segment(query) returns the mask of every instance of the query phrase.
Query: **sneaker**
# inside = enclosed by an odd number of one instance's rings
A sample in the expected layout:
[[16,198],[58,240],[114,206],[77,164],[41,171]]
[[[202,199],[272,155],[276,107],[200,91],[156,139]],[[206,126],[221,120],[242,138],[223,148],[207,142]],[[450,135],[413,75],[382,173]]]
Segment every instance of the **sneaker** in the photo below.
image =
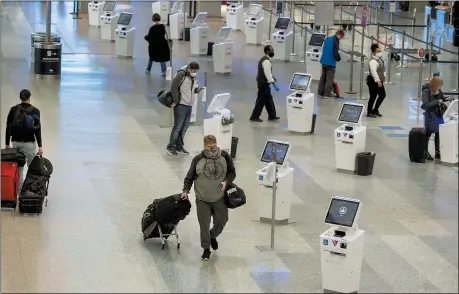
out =
[[268,121],[276,121],[280,119],[280,117],[274,117],[272,118],[268,118]]
[[211,238],[211,248],[214,250],[218,250],[218,244],[219,246],[217,239],[215,238]]
[[369,113],[365,116],[372,118],[376,118],[377,116],[373,113]]
[[161,76],[164,77],[166,76],[166,73],[162,73]]
[[201,258],[203,259],[201,260],[207,261],[209,260],[211,255],[211,251],[209,249],[205,249],[203,253]]
[[256,118],[250,118],[250,121],[253,122],[261,122],[264,121],[258,118],[254,119]]
[[425,158],[427,160],[432,161],[433,159],[433,158],[428,151],[427,153],[426,151]]
[[434,155],[435,159],[441,159],[441,157],[440,152],[436,151],[438,152],[435,152],[435,157]]
[[182,148],[176,150],[176,152],[180,155],[189,155],[190,153],[182,147]]
[[170,148],[166,148],[166,152],[170,155],[172,156],[177,155],[178,155],[177,151],[174,149]]
[[150,71],[148,69],[147,71],[146,69],[145,74],[150,75]]
[[376,110],[372,112],[374,113],[374,114],[379,117],[382,117],[382,114],[377,110]]

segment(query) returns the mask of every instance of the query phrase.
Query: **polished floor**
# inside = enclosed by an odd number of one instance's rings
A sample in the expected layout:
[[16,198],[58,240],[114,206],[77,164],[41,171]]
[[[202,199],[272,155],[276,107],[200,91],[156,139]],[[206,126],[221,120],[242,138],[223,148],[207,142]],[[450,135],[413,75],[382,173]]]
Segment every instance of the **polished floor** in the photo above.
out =
[[[9,108],[17,102],[19,89],[29,88],[33,94],[32,103],[42,111],[44,155],[54,163],[55,171],[51,180],[48,206],[41,216],[21,216],[17,212],[1,210],[1,291],[11,293],[87,292],[202,292],[321,292],[319,236],[327,227],[322,223],[331,196],[342,196],[360,199],[364,205],[359,226],[366,231],[364,260],[362,265],[361,292],[386,293],[393,292],[458,293],[458,169],[434,163],[414,164],[409,162],[407,154],[407,133],[416,123],[417,102],[411,99],[416,96],[419,67],[416,60],[407,59],[408,68],[391,67],[394,84],[387,86],[388,95],[381,109],[384,118],[364,120],[368,128],[366,147],[377,154],[373,175],[366,178],[335,172],[333,130],[338,126],[336,115],[343,100],[318,100],[319,117],[315,136],[290,135],[286,127],[285,97],[292,72],[305,71],[305,65],[293,59],[290,63],[276,62],[273,69],[282,90],[274,95],[281,122],[253,124],[247,121],[256,96],[255,78],[257,62],[263,47],[245,45],[243,32],[232,33],[235,45],[233,76],[214,76],[210,57],[189,57],[189,43],[175,42],[173,63],[176,68],[195,59],[202,65],[198,78],[202,85],[207,72],[208,97],[228,91],[232,96],[229,106],[236,118],[234,135],[240,138],[236,162],[237,182],[249,196],[247,205],[230,213],[230,220],[220,239],[220,249],[207,264],[200,261],[199,230],[194,206],[191,214],[179,226],[182,243],[179,253],[173,245],[163,251],[157,239],[143,243],[139,222],[144,210],[153,200],[179,191],[192,157],[170,157],[163,152],[170,132],[170,114],[154,100],[155,94],[168,83],[160,77],[158,64],[154,67],[151,76],[145,76],[147,48],[143,38],[150,24],[151,4],[147,2],[122,3],[117,9],[135,12],[134,23],[136,28],[135,59],[129,60],[114,57],[115,44],[99,40],[100,29],[89,28],[87,17],[75,21],[71,16],[72,2],[53,3],[53,30],[62,35],[64,47],[61,81],[36,80],[30,68],[30,33],[44,30],[44,5],[33,2],[0,2],[0,48],[1,122],[5,122]],[[262,166],[258,159],[267,138],[292,142],[291,162],[295,170],[291,217],[296,223],[276,229],[276,251],[259,251],[260,246],[270,245],[270,226],[252,221],[258,218],[255,171]],[[445,81],[444,90],[457,88],[458,64],[439,64],[433,71],[440,71]],[[185,145],[195,155],[202,146],[202,124],[190,128]],[[344,92],[350,87],[349,63],[344,60],[339,65],[336,78]],[[354,86],[359,91],[359,64],[355,63]],[[209,19],[214,34],[223,20]],[[457,55],[444,53],[440,60],[457,60]],[[298,35],[297,52],[301,60],[302,40]],[[200,105],[198,122],[202,122],[204,105]],[[445,39],[444,44],[454,51],[449,41]],[[295,18],[301,17],[301,11],[295,10]]]

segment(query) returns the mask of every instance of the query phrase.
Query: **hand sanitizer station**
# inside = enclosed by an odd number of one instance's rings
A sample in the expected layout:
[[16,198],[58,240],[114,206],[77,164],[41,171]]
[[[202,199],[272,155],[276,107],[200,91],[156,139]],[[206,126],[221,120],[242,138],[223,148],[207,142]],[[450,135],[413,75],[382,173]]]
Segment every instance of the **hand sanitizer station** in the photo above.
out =
[[335,130],[335,155],[336,167],[338,170],[355,171],[356,159],[357,153],[364,152],[366,140],[366,126],[362,125],[361,120],[365,105],[353,103],[343,103],[338,119],[338,122],[343,124]]
[[204,135],[213,135],[216,137],[218,146],[229,153],[231,152],[231,148],[233,128],[234,118],[229,110],[225,108],[229,100],[231,95],[227,93],[215,95],[206,111],[214,116],[212,118],[208,118],[204,120]]
[[227,5],[226,18],[226,24],[234,30],[242,30],[244,27],[244,9],[242,4],[238,1],[234,2],[235,1],[228,1]]
[[320,59],[322,55],[322,47],[327,34],[322,33],[313,33],[310,38],[309,45],[310,49],[306,50],[306,60],[308,72],[312,75],[313,80],[320,80],[321,73],[322,69],[322,65],[320,63]]
[[116,2],[114,1],[106,1],[103,7],[103,9],[104,15],[100,16],[101,34],[101,39],[103,40],[107,40],[112,42],[115,41],[115,31],[117,27],[117,25],[118,19],[120,15],[115,13],[115,8]]
[[322,277],[322,286],[324,293],[355,293],[359,290],[364,247],[364,231],[358,228],[358,218],[362,205],[359,200],[340,197],[333,197],[329,206],[325,220],[325,224],[332,226],[320,236],[321,267]]
[[208,38],[210,29],[206,22],[207,12],[201,12],[196,15],[192,25],[196,26],[190,30],[191,54],[195,56],[202,55],[207,55],[208,43]]
[[289,88],[292,93],[287,96],[287,108],[288,130],[292,132],[301,133],[313,133],[315,126],[317,116],[314,112],[315,104],[315,94],[310,92],[310,86],[312,78],[311,75],[303,73],[294,73]]
[[228,38],[229,34],[231,31],[231,27],[221,27],[217,35],[215,42],[213,46],[213,56],[214,72],[217,74],[223,74],[221,75],[231,74],[232,70],[233,56],[233,46],[234,44],[231,39]]
[[263,15],[262,6],[258,4],[250,4],[247,14],[247,18],[245,24],[246,44],[251,44],[260,45],[262,41],[263,27]]
[[292,23],[290,18],[286,17],[279,17],[276,22],[275,26],[276,32],[272,36],[272,40],[273,40],[272,44],[274,49],[275,55],[273,59],[278,60],[286,61],[290,61],[290,55],[292,51],[293,45],[293,40],[294,36],[292,30]]
[[134,40],[135,28],[131,27],[132,13],[128,13],[123,12],[120,15],[117,23],[118,27],[115,32],[116,36],[116,55],[124,57],[132,57],[134,49]]
[[168,24],[168,20],[170,9],[170,3],[169,1],[159,0],[159,1],[152,3],[152,13],[154,14],[156,13],[160,15],[161,19],[160,23],[166,25]]
[[100,27],[100,18],[103,14],[103,9],[105,2],[97,1],[93,1],[88,3],[88,10],[89,26]]
[[187,14],[183,12],[184,4],[183,2],[177,1],[174,5],[171,11],[172,13],[169,18],[170,22],[170,38],[173,39],[179,40],[184,38],[184,29],[186,26],[186,22]]
[[261,222],[270,222],[272,218],[273,185],[276,181],[275,223],[279,225],[285,225],[289,222],[291,206],[291,200],[293,192],[293,168],[289,167],[288,162],[288,156],[291,149],[291,143],[273,140],[268,140],[265,145],[260,161],[267,165],[256,173],[258,182],[257,189],[259,208],[259,216]]
[[458,164],[458,104],[458,100],[453,100],[450,104],[445,112],[443,116],[445,123],[439,125],[440,145],[441,162],[450,165],[454,165]]

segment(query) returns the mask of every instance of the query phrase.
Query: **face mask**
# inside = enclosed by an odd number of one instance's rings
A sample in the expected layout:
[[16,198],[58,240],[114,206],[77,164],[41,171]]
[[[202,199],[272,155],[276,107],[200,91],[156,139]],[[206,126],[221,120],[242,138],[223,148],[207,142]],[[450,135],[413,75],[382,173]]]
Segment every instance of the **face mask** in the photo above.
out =
[[198,74],[195,72],[191,73],[190,72],[191,77],[194,77]]
[[268,55],[270,58],[274,57],[274,52],[269,52]]
[[381,58],[382,57],[382,53],[380,52],[379,52],[374,55],[378,58]]

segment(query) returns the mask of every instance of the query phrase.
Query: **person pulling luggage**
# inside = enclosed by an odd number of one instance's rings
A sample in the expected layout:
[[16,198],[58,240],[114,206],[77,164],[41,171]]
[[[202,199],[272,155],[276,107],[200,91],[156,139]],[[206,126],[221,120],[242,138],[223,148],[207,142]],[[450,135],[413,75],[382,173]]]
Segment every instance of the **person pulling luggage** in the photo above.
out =
[[[184,180],[183,190],[181,199],[188,199],[188,194],[194,183],[194,189],[196,196],[196,205],[198,220],[200,227],[200,232],[201,246],[204,250],[201,258],[204,260],[209,260],[211,253],[210,248],[217,251],[218,247],[217,238],[222,232],[228,220],[228,209],[224,199],[226,187],[232,183],[236,177],[235,167],[232,159],[229,153],[219,148],[215,136],[207,134],[204,138],[204,150],[193,159],[189,170]],[[210,224],[213,216],[213,226],[210,230]]]

